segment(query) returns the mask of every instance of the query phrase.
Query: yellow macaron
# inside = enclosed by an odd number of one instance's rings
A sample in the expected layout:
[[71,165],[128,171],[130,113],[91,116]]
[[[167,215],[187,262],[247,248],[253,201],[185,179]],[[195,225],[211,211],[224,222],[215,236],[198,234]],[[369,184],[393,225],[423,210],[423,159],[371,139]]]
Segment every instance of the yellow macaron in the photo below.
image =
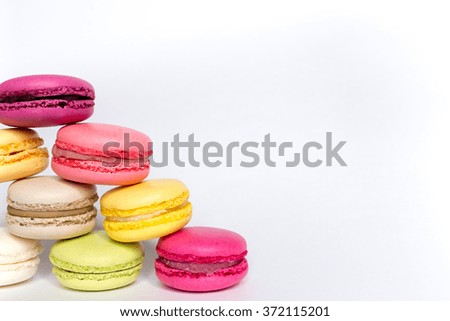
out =
[[6,129],[0,129],[0,182],[4,182],[26,177],[36,174],[44,170],[48,165],[48,152],[46,148],[42,147],[43,141],[34,130],[23,128],[10,128]]
[[178,180],[172,179],[156,179],[142,182],[135,185],[114,188],[103,195],[100,201],[101,208],[101,212],[106,218],[104,221],[104,227],[110,237],[116,241],[125,242],[132,242],[141,241],[164,236],[176,232],[188,223],[192,214],[192,208],[191,204],[188,200],[190,195],[186,186]]

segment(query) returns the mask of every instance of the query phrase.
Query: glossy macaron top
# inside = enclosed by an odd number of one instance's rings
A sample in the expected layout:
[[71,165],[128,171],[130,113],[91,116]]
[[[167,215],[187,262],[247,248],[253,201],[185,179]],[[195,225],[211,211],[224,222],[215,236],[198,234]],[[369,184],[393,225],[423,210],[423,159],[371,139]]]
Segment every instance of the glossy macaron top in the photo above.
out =
[[91,206],[98,199],[95,185],[77,183],[65,180],[55,176],[36,176],[15,181],[9,186],[7,194],[7,201],[10,206],[17,209],[41,211],[52,210],[68,210]]
[[38,98],[59,96],[66,95],[74,95],[91,99],[95,98],[94,89],[91,84],[84,80],[75,77],[60,75],[29,75],[10,79],[0,84],[0,102],[13,102],[19,100],[30,100]]
[[104,231],[95,231],[86,235],[71,239],[60,241],[54,244],[50,252],[50,260],[57,267],[68,271],[82,273],[105,273],[124,270],[135,266],[142,263],[144,255],[143,247],[138,243],[120,243],[110,239]]
[[150,213],[157,211],[176,207],[184,204],[189,199],[189,191],[185,185],[180,181],[175,179],[155,179],[142,182],[135,185],[115,188],[105,193],[101,199],[101,212],[106,216],[131,216]]
[[28,260],[34,258],[40,254],[43,250],[39,242],[35,240],[31,240],[18,237],[11,234],[4,227],[0,227],[0,264],[9,264],[27,261]]
[[67,150],[82,154],[106,157],[123,157],[131,159],[135,159],[143,157],[149,157],[152,153],[152,144],[151,140],[146,134],[130,128],[110,124],[90,123],[81,123],[79,124],[74,124],[63,127],[58,131],[55,146],[60,149]]
[[169,260],[183,262],[210,263],[216,263],[243,259],[247,253],[247,247],[245,239],[240,235],[234,232],[228,230],[210,227],[186,227],[175,233],[166,236],[160,239],[157,245],[156,250],[159,256]]

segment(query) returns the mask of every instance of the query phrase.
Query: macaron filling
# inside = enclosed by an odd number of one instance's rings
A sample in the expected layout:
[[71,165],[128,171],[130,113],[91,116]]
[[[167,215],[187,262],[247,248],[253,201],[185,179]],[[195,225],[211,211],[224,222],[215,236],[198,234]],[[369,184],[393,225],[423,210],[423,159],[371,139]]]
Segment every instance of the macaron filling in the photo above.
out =
[[44,147],[42,148],[33,148],[20,151],[13,152],[9,154],[5,155],[0,155],[0,165],[4,165],[16,163],[26,159],[34,158],[35,157],[39,157],[48,158],[48,153],[47,149]]
[[8,98],[9,100],[13,100],[13,102],[0,102],[0,110],[4,111],[13,110],[18,110],[28,108],[62,108],[60,109],[69,108],[75,110],[81,110],[85,109],[88,110],[94,106],[94,101],[89,98],[85,97],[76,97],[72,95],[66,95],[62,96],[52,96],[51,99],[45,98],[37,98],[23,101],[19,98],[18,100],[14,99]]
[[0,146],[0,165],[4,165],[11,164],[33,157],[48,157],[48,152],[45,147],[41,147],[44,143],[43,139],[39,137],[31,138],[24,141]]
[[[107,167],[115,167],[144,168],[149,168],[149,155],[143,156],[139,155],[139,157],[135,158],[120,157],[116,157],[104,155],[88,154],[84,154],[76,151],[64,149],[61,148],[56,145],[54,145],[52,150],[53,158],[56,163],[62,164],[68,166],[67,164],[74,162],[96,162],[101,163],[102,166]],[[112,155],[116,155],[116,153],[111,153]]]
[[121,270],[104,273],[83,273],[70,271],[62,269],[56,266],[54,266],[52,270],[55,275],[59,278],[63,280],[70,280],[75,279],[83,281],[93,280],[98,282],[107,280],[120,278],[133,276],[137,276],[142,269],[142,264],[140,264],[135,266],[128,269]]
[[74,94],[71,94],[67,95],[59,95],[42,97],[38,97],[30,95],[16,96],[4,97],[4,98],[0,100],[0,103],[9,103],[24,102],[28,101],[45,100],[57,100],[64,101],[85,100],[91,100],[92,98],[86,96],[82,96]]
[[108,215],[107,220],[114,222],[129,222],[146,220],[155,218],[156,217],[176,212],[183,209],[190,204],[187,200],[184,203],[178,206],[171,208],[156,211],[149,213],[130,216],[109,216]]
[[[0,109],[42,107],[53,108],[58,107],[62,108],[66,107],[75,108],[89,108],[93,106],[93,100],[95,96],[93,89],[81,86],[62,86],[58,87],[26,90],[7,91],[3,92],[0,97]],[[85,101],[81,103],[75,103],[78,101]]]
[[166,267],[178,270],[194,273],[200,273],[209,275],[214,273],[222,269],[230,268],[239,264],[243,261],[243,259],[232,261],[227,262],[209,263],[182,262],[174,261],[166,259],[160,256],[157,260],[158,260],[166,266]]
[[53,218],[71,216],[81,215],[83,214],[92,213],[92,216],[96,216],[97,211],[94,206],[90,206],[78,209],[55,211],[57,210],[43,211],[38,211],[24,210],[16,209],[8,205],[7,210],[9,215],[14,216],[20,217],[43,218]]
[[[92,227],[88,230],[92,230],[95,224],[96,210],[94,209],[93,211],[81,214],[61,217],[35,218],[31,218],[15,216],[8,214],[6,217],[6,221],[9,226],[16,226],[21,228],[29,226],[48,228],[46,227],[58,226],[56,227],[64,226],[81,225],[92,224]],[[15,232],[13,227],[10,227],[11,231],[16,234],[19,232]],[[24,238],[28,235],[23,235]]]
[[157,267],[159,266],[160,271],[162,266],[168,269],[173,272],[171,273],[180,272],[191,274],[206,275],[228,273],[233,273],[232,271],[244,269],[247,265],[245,257],[247,254],[247,250],[239,254],[226,256],[197,256],[189,254],[176,254],[163,249],[161,247],[157,246],[156,250],[158,254],[158,258],[156,260]]
[[53,255],[50,255],[50,260],[54,266],[60,270],[65,271],[69,273],[74,273],[82,275],[93,274],[106,274],[115,273],[121,271],[133,270],[137,268],[141,269],[144,258],[144,255],[133,260],[129,262],[118,265],[97,267],[98,266],[92,266],[78,265],[67,262],[58,258]]
[[96,161],[109,163],[113,163],[117,158],[113,157],[100,156],[94,155],[90,155],[84,154],[77,152],[60,148],[55,145],[52,149],[52,153],[53,157],[62,157],[70,159],[82,160],[89,161]]
[[40,257],[36,256],[25,261],[13,263],[5,264],[0,264],[0,272],[19,271],[24,269],[25,268],[34,268],[38,266],[40,262]]
[[[11,254],[9,255],[4,253],[0,253],[0,266],[4,266],[3,267],[21,263],[26,262],[36,262],[36,260],[39,264],[39,256],[43,251],[44,250],[40,243],[36,243],[36,245],[32,248],[26,250],[21,253],[17,254]],[[27,240],[25,241],[32,242],[32,240],[31,240]]]

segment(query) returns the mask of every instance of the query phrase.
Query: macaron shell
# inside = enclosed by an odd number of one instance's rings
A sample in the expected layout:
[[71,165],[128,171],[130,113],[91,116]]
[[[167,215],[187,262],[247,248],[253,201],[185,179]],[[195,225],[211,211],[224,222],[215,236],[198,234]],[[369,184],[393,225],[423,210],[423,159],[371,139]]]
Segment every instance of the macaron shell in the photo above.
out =
[[208,227],[189,227],[160,239],[157,245],[156,249],[159,255],[171,260],[186,262],[199,262],[201,263],[221,261],[220,257],[227,261],[229,257],[232,260],[243,258],[247,252],[247,245],[245,239],[240,235],[231,231],[223,229]]
[[78,209],[93,205],[97,198],[95,185],[82,184],[64,180],[56,176],[37,176],[20,180],[14,182],[8,187],[7,196],[8,205],[14,208],[22,210],[34,210],[39,211],[54,210],[65,210]]
[[5,227],[0,227],[0,266],[4,264],[10,264],[19,263],[27,261],[36,257],[44,250],[38,241],[21,238],[16,236],[9,233]]
[[6,220],[9,232],[17,236],[29,239],[44,240],[57,240],[73,238],[89,233],[95,228],[96,222],[95,210],[94,210],[87,213],[74,216],[61,217],[55,218],[33,218],[12,216],[7,214]]
[[125,150],[130,158],[136,158],[140,155],[149,157],[151,155],[152,147],[152,141],[146,134],[130,128],[110,124],[92,123],[82,123],[65,126],[60,129],[57,134],[56,145],[61,148],[88,155],[96,154],[94,155],[112,156],[105,153],[105,143],[116,143],[108,146],[107,151],[111,153],[116,152],[121,155]]
[[37,147],[43,144],[43,140],[39,136],[36,131],[31,129],[21,128],[7,128],[3,129],[0,129],[0,155],[3,155],[31,148]]
[[54,172],[61,177],[68,180],[81,183],[105,185],[130,185],[138,183],[143,180],[149,175],[150,169],[144,167],[138,170],[128,171],[106,172],[102,172],[101,162],[94,162],[99,163],[99,167],[96,169],[86,169],[68,166],[56,163],[53,158],[51,165]]
[[168,235],[177,231],[184,227],[191,219],[192,209],[190,204],[177,213],[173,213],[168,217],[163,215],[155,217],[156,218],[146,220],[131,222],[116,222],[105,219],[104,223],[104,227],[109,236],[116,241],[128,243],[129,242],[134,242],[152,239]]
[[17,77],[7,80],[0,84],[0,99],[17,96],[26,95],[37,97],[64,95],[77,93],[93,99],[95,98],[94,89],[90,83],[80,78],[70,76],[60,75],[42,74],[44,75],[33,75]]
[[220,270],[210,275],[203,274],[201,275],[196,275],[192,273],[188,273],[178,270],[169,268],[159,261],[155,260],[155,265],[156,275],[161,282],[168,286],[179,290],[193,292],[204,292],[221,290],[238,284],[248,273],[248,265],[245,259],[239,265],[226,269]]
[[152,212],[176,207],[185,203],[190,196],[188,188],[180,181],[175,179],[153,179],[131,186],[115,188],[105,193],[100,200],[102,214],[106,216],[125,217],[151,213]]
[[92,102],[87,106],[80,108],[80,104],[86,105],[88,103],[84,101],[81,103],[72,103],[73,107],[71,108],[60,108],[53,106],[54,102],[50,101],[44,101],[41,107],[10,109],[0,109],[0,122],[8,126],[21,127],[31,127],[35,128],[40,127],[46,127],[70,124],[82,121],[87,119],[94,113],[94,103]]
[[0,265],[0,286],[10,285],[22,282],[31,278],[36,274],[40,260],[39,257],[35,257],[26,261],[18,263]]
[[60,241],[53,245],[50,252],[50,261],[56,266],[67,271],[86,273],[103,273],[114,272],[128,269],[141,264],[144,256],[143,247],[138,243],[126,244],[117,242],[109,238],[105,231],[95,231],[86,235],[76,238]]
[[123,287],[135,282],[139,275],[142,268],[142,264],[130,269],[114,272],[98,274],[77,273],[69,272],[53,266],[53,272],[61,284],[65,287],[72,289],[83,291],[101,291],[110,290]]

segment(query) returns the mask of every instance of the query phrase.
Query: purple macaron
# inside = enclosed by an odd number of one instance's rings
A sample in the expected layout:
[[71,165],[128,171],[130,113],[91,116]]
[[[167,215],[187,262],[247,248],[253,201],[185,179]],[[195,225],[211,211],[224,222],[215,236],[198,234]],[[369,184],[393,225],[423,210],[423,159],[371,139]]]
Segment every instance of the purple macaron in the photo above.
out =
[[73,123],[85,120],[93,114],[95,93],[91,84],[86,81],[75,77],[58,75],[33,75],[10,79],[0,84],[0,123],[10,126],[21,127],[44,127],[62,125]]

